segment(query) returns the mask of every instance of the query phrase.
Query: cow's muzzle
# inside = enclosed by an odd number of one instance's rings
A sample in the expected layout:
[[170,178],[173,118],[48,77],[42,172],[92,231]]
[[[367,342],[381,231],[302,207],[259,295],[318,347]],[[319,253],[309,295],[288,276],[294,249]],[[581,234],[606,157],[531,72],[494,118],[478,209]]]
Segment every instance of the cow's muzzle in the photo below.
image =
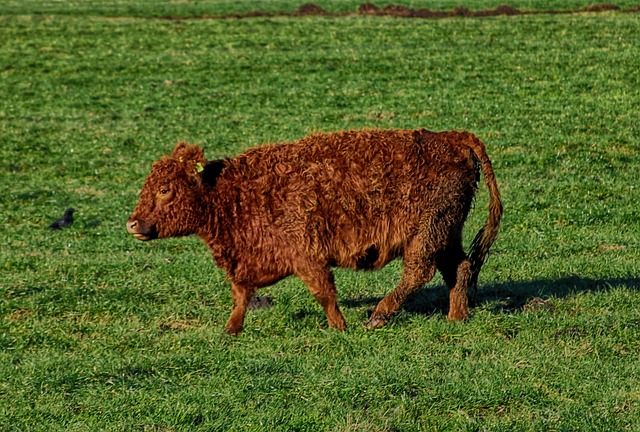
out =
[[142,220],[134,219],[133,218],[128,220],[127,225],[127,231],[131,234],[137,239],[142,241],[146,241],[154,239],[158,237],[157,230],[156,232],[155,227]]

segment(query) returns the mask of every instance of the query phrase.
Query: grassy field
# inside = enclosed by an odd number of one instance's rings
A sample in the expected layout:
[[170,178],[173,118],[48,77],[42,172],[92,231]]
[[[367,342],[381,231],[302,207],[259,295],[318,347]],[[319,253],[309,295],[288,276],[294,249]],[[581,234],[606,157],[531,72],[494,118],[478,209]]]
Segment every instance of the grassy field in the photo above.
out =
[[[414,20],[374,17],[315,17],[169,21],[143,18],[160,15],[148,2],[125,0],[111,3],[120,13],[107,13],[99,2],[0,1],[0,288],[0,431],[92,430],[167,431],[215,430],[360,431],[482,430],[511,431],[639,431],[640,405],[640,141],[640,14],[615,12],[463,19]],[[472,130],[485,141],[504,197],[505,213],[501,234],[484,269],[468,323],[446,321],[447,295],[440,276],[408,302],[404,310],[380,331],[365,331],[362,325],[377,301],[399,281],[400,261],[376,273],[335,271],[341,307],[350,328],[343,333],[327,329],[324,313],[299,280],[291,278],[261,292],[274,298],[274,308],[248,313],[244,334],[236,339],[221,334],[231,309],[230,286],[197,238],[140,243],[126,233],[125,225],[151,163],[181,139],[204,145],[209,158],[230,156],[259,143],[293,140],[312,132],[363,127],[451,129]],[[188,16],[192,9],[225,13],[252,4],[245,2],[158,2]],[[465,232],[470,239],[486,218],[486,190],[482,190]],[[56,233],[45,228],[69,206],[78,209],[73,227]],[[317,2],[327,9],[355,10],[360,1]],[[542,8],[542,1],[509,2],[521,8]],[[296,3],[284,1],[264,4],[295,11]],[[447,10],[460,3],[442,0],[435,5]],[[473,4],[491,7],[508,2],[487,0]],[[584,8],[588,2],[565,3]]]

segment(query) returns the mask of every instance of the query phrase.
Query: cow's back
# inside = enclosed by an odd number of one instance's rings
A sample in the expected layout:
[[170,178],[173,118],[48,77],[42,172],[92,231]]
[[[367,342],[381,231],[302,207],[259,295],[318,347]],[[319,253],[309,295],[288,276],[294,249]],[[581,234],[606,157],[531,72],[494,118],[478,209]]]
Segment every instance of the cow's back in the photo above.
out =
[[408,239],[413,236],[426,212],[431,211],[430,204],[445,180],[455,185],[458,178],[461,189],[473,182],[472,189],[453,193],[470,203],[475,186],[476,172],[469,149],[462,145],[465,136],[456,132],[434,133],[426,131],[390,130],[365,130],[313,135],[294,143],[256,147],[231,160],[221,179],[221,184],[233,185],[236,232],[245,245],[264,255],[273,254],[273,249],[287,248],[289,252],[277,251],[278,259],[287,261],[303,256],[350,268],[380,268],[401,252]]

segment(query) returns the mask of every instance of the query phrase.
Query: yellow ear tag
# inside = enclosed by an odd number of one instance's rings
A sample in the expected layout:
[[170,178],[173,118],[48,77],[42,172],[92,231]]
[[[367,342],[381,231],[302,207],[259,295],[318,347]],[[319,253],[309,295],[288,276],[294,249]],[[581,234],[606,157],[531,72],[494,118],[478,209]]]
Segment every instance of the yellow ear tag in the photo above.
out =
[[197,162],[196,165],[196,173],[199,173],[203,171],[204,169],[201,163],[199,162]]
[[183,157],[179,157],[179,162],[183,162]]

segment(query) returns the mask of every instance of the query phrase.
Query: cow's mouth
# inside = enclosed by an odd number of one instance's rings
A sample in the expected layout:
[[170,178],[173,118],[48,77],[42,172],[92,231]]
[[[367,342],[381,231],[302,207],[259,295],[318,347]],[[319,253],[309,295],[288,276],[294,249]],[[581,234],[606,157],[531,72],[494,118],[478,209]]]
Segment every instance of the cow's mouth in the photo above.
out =
[[145,222],[140,220],[132,219],[127,222],[127,231],[131,234],[137,239],[141,241],[148,241],[154,239],[158,237],[157,231],[155,230],[155,226],[150,226]]

